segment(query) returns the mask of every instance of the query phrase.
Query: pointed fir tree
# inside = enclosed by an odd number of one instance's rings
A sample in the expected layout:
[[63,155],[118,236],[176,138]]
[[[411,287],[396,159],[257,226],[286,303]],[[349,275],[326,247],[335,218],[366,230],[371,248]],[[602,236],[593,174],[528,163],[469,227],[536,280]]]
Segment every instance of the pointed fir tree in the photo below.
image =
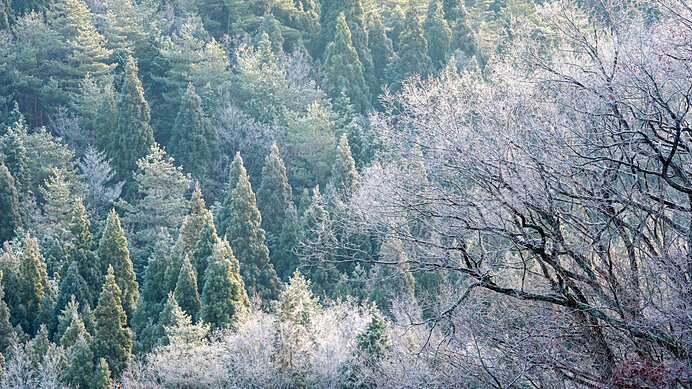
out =
[[57,322],[55,314],[56,292],[53,282],[48,282],[48,287],[41,302],[41,306],[38,314],[34,322],[34,328],[45,328],[51,336],[55,331],[57,326]]
[[202,295],[202,305],[199,317],[214,328],[222,328],[234,325],[240,317],[248,313],[249,303],[243,280],[240,275],[239,264],[228,242],[224,240],[216,244],[206,272],[205,283]]
[[169,145],[170,152],[178,164],[182,166],[184,171],[190,173],[195,177],[202,177],[212,167],[216,166],[215,155],[217,157],[216,134],[212,132],[211,124],[203,111],[200,98],[196,93],[193,84],[189,83],[186,91],[182,97]]
[[273,142],[270,153],[265,159],[265,165],[262,170],[262,178],[260,187],[257,193],[257,204],[262,216],[262,226],[267,233],[267,244],[270,249],[271,255],[277,247],[279,235],[281,234],[282,223],[285,213],[292,201],[292,189],[288,182],[285,165],[279,154],[278,146]]
[[90,389],[109,389],[113,388],[113,381],[111,378],[111,373],[108,364],[104,358],[100,358],[95,370],[93,378],[91,381]]
[[334,188],[348,198],[354,194],[359,189],[359,175],[356,169],[354,160],[351,154],[351,149],[346,134],[342,134],[337,150],[336,159],[332,169],[332,177],[331,177]]
[[197,276],[198,285],[198,289],[201,295],[205,282],[205,278],[206,270],[213,254],[214,248],[215,246],[220,240],[217,234],[213,219],[213,215],[210,211],[206,216],[204,224],[199,234],[199,238],[197,242],[195,250],[193,254],[194,264]]
[[95,306],[97,296],[102,284],[102,274],[97,255],[91,249],[91,242],[90,223],[86,215],[86,211],[79,197],[74,202],[70,229],[72,237],[72,241],[68,245],[66,250],[67,254],[67,264],[77,263],[78,267],[79,273],[86,284],[87,288],[83,296],[91,296],[92,300],[85,303],[90,306]]
[[281,30],[281,26],[270,10],[266,10],[261,22],[257,34],[255,37],[255,44],[258,44],[262,39],[263,33],[266,33],[268,38],[271,43],[271,48],[275,55],[283,54],[284,38]]
[[66,382],[76,386],[85,388],[89,387],[93,376],[93,362],[94,354],[90,348],[88,341],[81,335],[77,340],[74,345],[69,348],[68,353],[68,357],[67,370],[64,378]]
[[17,121],[11,126],[7,128],[7,132],[0,140],[0,162],[4,163],[15,181],[15,186],[20,193],[28,190],[29,180],[29,163],[25,140],[27,136],[27,130],[23,115],[19,114]]
[[41,309],[41,304],[49,286],[45,263],[39,251],[38,241],[27,233],[25,237],[23,250],[19,258],[19,289],[17,293],[19,297],[21,311],[19,315],[20,319],[19,322],[24,330],[31,335],[35,334],[38,328],[34,326],[35,321]]
[[97,108],[94,121],[94,128],[96,145],[99,150],[105,150],[112,160],[113,156],[118,154],[118,142],[117,123],[118,117],[118,104],[115,92],[113,86],[109,84],[105,86],[101,94],[101,100]]
[[297,269],[300,264],[297,255],[299,239],[299,220],[297,211],[295,206],[291,203],[286,210],[283,222],[277,253],[272,256],[272,261],[279,277],[282,281],[287,281],[289,276]]
[[403,30],[399,39],[401,43],[397,55],[390,65],[388,72],[388,79],[393,89],[398,89],[401,85],[403,81],[415,75],[425,78],[432,73],[433,69],[432,61],[427,53],[428,47],[423,31],[419,17],[412,1],[411,1],[407,10]]
[[401,241],[388,236],[380,249],[380,258],[383,261],[397,264],[391,265],[377,264],[372,268],[370,277],[372,284],[369,288],[369,300],[375,303],[381,308],[384,313],[393,317],[392,306],[392,301],[398,300],[411,304],[415,304],[415,279],[409,270],[408,257],[402,246]]
[[469,59],[473,57],[479,57],[480,53],[475,34],[470,25],[469,17],[465,7],[461,4],[460,4],[456,14],[456,21],[452,30],[452,39],[450,46],[459,60]]
[[188,254],[185,254],[175,289],[174,293],[176,300],[181,308],[189,315],[194,318],[197,317],[200,307],[200,302],[197,283],[197,278]]
[[13,239],[16,235],[17,229],[22,227],[23,225],[19,211],[18,193],[16,188],[14,179],[7,168],[4,163],[0,163],[0,212],[3,216],[0,219],[0,243]]
[[10,345],[10,340],[14,333],[14,330],[10,322],[10,312],[7,304],[4,300],[4,287],[2,282],[3,278],[3,272],[4,271],[0,270],[0,354],[1,356]]
[[444,66],[450,47],[452,36],[452,32],[445,18],[443,7],[439,0],[430,0],[428,10],[423,25],[423,27],[428,46],[427,52],[435,68],[439,69]]
[[232,199],[233,199],[233,192],[239,180],[242,175],[247,175],[243,162],[243,160],[239,152],[236,152],[234,159],[231,164],[229,170],[229,180],[226,187],[224,200],[216,218],[217,222],[218,235],[223,238],[226,234],[226,231],[230,224]]
[[116,282],[122,292],[121,301],[129,322],[132,318],[135,308],[135,304],[138,298],[138,285],[127,245],[127,241],[123,230],[121,226],[119,217],[113,208],[109,213],[107,218],[106,225],[101,238],[98,251],[99,260],[104,273],[108,266],[113,266],[115,273]]
[[272,300],[276,298],[280,289],[280,284],[278,278],[269,258],[269,251],[265,243],[265,234],[261,226],[261,216],[256,205],[256,199],[247,175],[243,167],[233,192],[230,207],[230,216],[226,236],[240,264],[240,269],[242,277],[249,295],[260,294],[264,300]]
[[[370,50],[372,54],[375,75],[379,88],[383,85],[386,79],[386,69],[394,55],[392,40],[386,34],[386,29],[382,22],[379,13],[373,12],[368,17],[368,41]],[[372,91],[376,96],[379,95],[380,89]]]
[[387,350],[391,348],[389,339],[387,335],[387,324],[384,317],[381,314],[376,304],[373,303],[370,308],[370,320],[365,329],[356,336],[357,344],[357,351],[360,357],[364,359],[364,362],[372,367],[384,357]]
[[94,300],[89,287],[81,275],[79,269],[79,264],[76,262],[72,262],[69,266],[65,275],[61,280],[56,302],[55,307],[56,314],[63,311],[63,310],[73,298],[84,306],[88,306]]
[[[63,310],[58,312],[58,321],[57,330],[54,336],[54,340],[56,344],[60,343],[60,340],[70,325],[74,317],[77,315],[81,316],[79,312],[79,303],[74,296],[71,296],[70,300],[65,306]],[[90,333],[88,329],[87,332]],[[86,323],[85,326],[86,329]]]
[[137,161],[150,153],[150,149],[154,143],[153,132],[149,124],[150,118],[150,108],[144,97],[144,93],[141,82],[137,75],[138,70],[134,60],[131,56],[126,63],[123,85],[117,107],[118,111],[116,132],[117,142],[113,142],[118,147],[106,150],[108,155],[116,163],[117,180],[121,181],[129,179],[130,172],[136,171]]
[[118,375],[126,365],[131,353],[132,345],[132,335],[130,329],[125,327],[127,318],[120,299],[122,293],[116,283],[113,268],[109,266],[105,281],[100,295],[98,304],[94,313],[96,321],[95,335],[92,344],[95,358],[105,358],[115,375]]
[[325,71],[327,74],[327,78],[333,98],[337,98],[343,89],[357,111],[362,112],[366,111],[371,105],[371,97],[369,89],[366,83],[363,71],[363,66],[355,49],[352,44],[350,31],[343,13],[338,16],[336,26],[336,34],[333,42],[328,45],[325,54]]
[[66,349],[71,347],[76,344],[80,337],[84,338],[88,343],[92,341],[92,337],[87,331],[85,325],[80,316],[76,310],[66,311],[63,313],[71,315],[71,319],[69,324],[60,338],[59,342],[62,347]]

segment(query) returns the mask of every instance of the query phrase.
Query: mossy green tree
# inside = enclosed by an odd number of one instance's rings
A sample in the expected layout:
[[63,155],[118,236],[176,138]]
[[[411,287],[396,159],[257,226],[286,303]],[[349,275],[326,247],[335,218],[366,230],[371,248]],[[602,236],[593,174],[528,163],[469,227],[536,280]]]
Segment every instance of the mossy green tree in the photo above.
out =
[[19,210],[18,192],[16,188],[14,179],[10,172],[4,163],[0,163],[0,212],[3,216],[0,220],[0,243],[13,239],[16,235],[17,229],[22,227],[23,225]]
[[55,313],[57,314],[63,311],[64,309],[69,303],[73,299],[84,306],[89,306],[94,299],[92,293],[93,293],[80,273],[78,262],[72,262],[69,266],[65,275],[61,280],[55,306]]
[[200,302],[198,290],[196,273],[192,265],[188,254],[185,254],[180,270],[178,280],[174,292],[176,300],[181,308],[189,315],[194,318],[197,318],[200,307]]
[[240,271],[249,295],[257,293],[267,300],[275,299],[278,295],[280,288],[280,284],[273,266],[270,262],[269,251],[265,243],[265,233],[261,226],[261,216],[256,204],[256,199],[244,167],[242,165],[242,159],[237,155],[240,162],[239,176],[230,179],[237,182],[233,191],[230,206],[228,224],[225,231],[226,236],[240,265]]
[[444,66],[449,52],[452,36],[452,32],[445,18],[443,6],[439,0],[430,0],[427,13],[423,25],[423,27],[428,46],[427,52],[435,68],[439,69]]
[[91,249],[92,242],[90,229],[90,222],[86,215],[86,210],[82,203],[81,198],[76,198],[72,210],[72,219],[70,225],[70,230],[72,238],[66,249],[67,256],[67,260],[66,264],[76,263],[80,274],[87,286],[87,290],[84,296],[91,296],[92,300],[87,303],[91,307],[95,306],[97,296],[102,284],[102,273],[97,256]]
[[281,234],[279,238],[279,243],[276,253],[272,254],[272,261],[275,267],[277,274],[282,281],[287,281],[289,276],[297,269],[300,264],[298,258],[297,254],[300,230],[298,213],[296,207],[291,203],[286,210],[283,220]]
[[31,335],[35,334],[38,329],[35,325],[36,319],[41,309],[41,304],[46,293],[50,293],[48,277],[46,271],[46,266],[39,250],[38,241],[27,233],[24,239],[24,245],[21,253],[19,256],[19,288],[17,292],[20,304],[17,314],[18,322],[22,327],[24,331]]
[[139,288],[127,244],[127,240],[118,215],[115,210],[111,210],[108,215],[105,228],[101,238],[98,250],[98,254],[103,275],[109,266],[113,266],[116,281],[122,293],[121,300],[129,322],[132,318],[135,309],[135,305],[138,298],[138,290]]
[[111,377],[111,373],[108,364],[104,358],[100,358],[94,372],[93,378],[91,381],[90,389],[109,389],[113,387],[113,381]]
[[76,344],[80,337],[84,338],[87,342],[91,342],[92,336],[87,331],[85,325],[78,312],[77,309],[70,309],[73,307],[69,307],[62,313],[72,315],[69,324],[60,338],[59,343],[63,348],[67,349]]
[[4,300],[4,287],[2,282],[3,276],[3,272],[4,271],[0,270],[0,355],[2,355],[10,344],[10,340],[13,334],[14,334],[14,330],[10,322],[10,312],[7,304]]
[[221,328],[234,325],[240,317],[248,313],[249,301],[240,272],[239,264],[228,242],[224,240],[216,243],[213,254],[211,258],[206,272],[204,288],[202,294],[202,305],[199,317],[214,328]]
[[274,251],[277,247],[285,213],[292,201],[292,189],[288,182],[285,165],[279,154],[280,153],[275,141],[271,146],[270,153],[265,159],[265,165],[262,170],[262,178],[260,187],[257,193],[257,204],[262,216],[262,226],[267,234],[267,244],[270,249],[270,254],[273,256]]
[[100,295],[98,304],[94,313],[96,321],[95,335],[92,344],[93,353],[95,358],[105,358],[114,374],[118,375],[126,365],[131,354],[132,344],[132,335],[130,329],[126,327],[127,317],[122,307],[122,303],[120,297],[122,293],[116,283],[113,267],[109,266],[104,284]]

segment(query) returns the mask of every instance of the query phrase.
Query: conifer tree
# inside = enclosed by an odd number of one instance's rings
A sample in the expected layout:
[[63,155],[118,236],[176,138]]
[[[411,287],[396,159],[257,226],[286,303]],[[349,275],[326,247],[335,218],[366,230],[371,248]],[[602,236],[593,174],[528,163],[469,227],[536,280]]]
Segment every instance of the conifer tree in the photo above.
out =
[[401,35],[404,30],[405,20],[405,14],[400,5],[397,4],[391,14],[390,18],[389,27],[387,32],[387,36],[391,39],[393,47],[395,53],[398,53],[400,48],[400,41]]
[[29,190],[29,166],[28,155],[25,142],[27,135],[27,130],[24,118],[21,113],[16,122],[13,126],[7,127],[7,132],[0,140],[0,162],[4,163],[15,181],[15,186],[19,193]]
[[169,147],[170,152],[178,164],[182,166],[184,171],[190,173],[196,177],[201,177],[212,167],[216,165],[215,158],[217,154],[216,135],[210,123],[202,109],[200,97],[196,93],[193,84],[189,83],[185,92],[182,97],[180,105],[173,129]]
[[0,270],[0,355],[2,355],[10,344],[10,337],[14,334],[14,330],[9,320],[10,318],[10,312],[8,306],[4,300],[4,287],[2,282],[3,276],[3,272],[4,271]]
[[103,89],[101,93],[101,100],[97,107],[94,122],[95,139],[98,150],[105,150],[108,155],[112,158],[116,154],[119,147],[118,142],[117,124],[118,114],[118,104],[113,86],[108,83]]
[[149,124],[150,118],[150,108],[144,97],[144,92],[137,74],[138,70],[134,60],[131,56],[126,63],[123,85],[117,107],[118,111],[116,131],[117,137],[117,148],[106,149],[108,156],[116,163],[117,180],[128,180],[131,172],[137,169],[137,161],[150,153],[150,149],[154,144],[153,132]]
[[19,211],[18,193],[15,186],[15,182],[10,172],[4,163],[0,163],[0,212],[3,216],[0,219],[0,242],[9,241],[15,237],[17,229],[22,227],[23,225]]
[[90,389],[109,389],[113,387],[113,381],[111,378],[111,373],[108,364],[104,358],[100,358],[95,370],[93,378],[91,382]]
[[271,43],[272,52],[277,55],[283,52],[284,39],[279,22],[276,19],[271,11],[267,10],[263,16],[255,39],[257,44],[262,38],[262,33],[266,33]]
[[217,234],[213,220],[213,215],[210,211],[206,216],[204,224],[199,234],[199,236],[193,256],[198,282],[198,289],[201,295],[205,282],[205,278],[206,270],[213,254],[214,248],[216,244],[220,240]]
[[197,283],[197,278],[189,258],[189,254],[185,254],[180,271],[174,293],[176,300],[181,308],[189,315],[194,318],[197,317],[200,307],[200,302]]
[[226,231],[226,236],[240,264],[240,270],[248,294],[259,293],[265,300],[271,300],[277,298],[280,287],[278,278],[269,258],[269,251],[265,243],[265,234],[261,226],[261,216],[256,205],[256,199],[244,167],[240,171],[237,183],[232,193],[229,222]]
[[230,224],[232,199],[233,199],[233,192],[241,176],[247,174],[242,158],[239,152],[236,152],[234,159],[231,164],[229,170],[229,176],[227,186],[226,186],[224,199],[216,217],[218,233],[219,237],[224,237],[226,235],[226,231]]
[[277,253],[272,256],[272,261],[280,279],[286,281],[291,274],[296,270],[299,265],[297,254],[299,239],[299,220],[297,211],[295,206],[291,202],[285,213]]
[[462,54],[464,55],[457,58],[461,59],[469,59],[475,56],[480,56],[480,52],[476,41],[476,37],[470,25],[469,17],[465,7],[461,3],[456,13],[456,21],[452,33],[452,40],[450,44],[451,49],[457,53],[454,55]]
[[94,313],[96,321],[95,335],[92,344],[95,358],[105,358],[115,375],[119,374],[125,366],[130,355],[132,347],[132,335],[130,329],[125,327],[127,318],[120,299],[122,293],[116,283],[113,268],[109,266],[105,282],[103,286],[97,307]]
[[104,230],[99,245],[98,254],[103,274],[107,270],[108,266],[113,266],[115,273],[116,282],[122,292],[121,300],[129,322],[132,318],[138,296],[138,285],[127,245],[127,241],[123,230],[121,226],[119,217],[114,209],[109,212]]
[[357,111],[363,112],[370,108],[371,95],[363,73],[363,66],[355,49],[352,44],[350,31],[343,13],[338,16],[336,23],[336,34],[333,42],[328,45],[325,54],[325,69],[333,98],[337,98],[343,89]]
[[214,328],[221,328],[233,325],[238,319],[248,311],[249,303],[243,280],[240,275],[239,264],[228,242],[224,240],[216,244],[206,272],[205,283],[202,295],[202,305],[199,317]]
[[445,18],[443,7],[439,0],[430,0],[428,10],[423,25],[428,46],[427,52],[432,62],[434,67],[438,69],[444,66],[450,47],[452,36],[452,32]]
[[388,72],[388,77],[393,88],[398,89],[403,81],[412,76],[417,75],[421,77],[426,77],[433,72],[433,66],[432,61],[427,53],[428,47],[423,31],[419,17],[412,2],[410,1],[409,8],[406,13],[403,30],[400,37],[400,46],[397,55],[390,65]]
[[[60,340],[67,330],[71,323],[74,317],[81,316],[79,312],[79,303],[74,296],[71,296],[70,300],[65,306],[62,311],[55,311],[59,312],[58,319],[57,331],[54,335],[54,340],[56,344],[60,343]],[[90,334],[89,330],[86,331]],[[86,329],[86,322],[85,324],[84,324]]]
[[260,187],[257,193],[257,204],[262,216],[262,226],[267,233],[267,244],[270,249],[271,254],[277,246],[285,213],[292,201],[292,189],[288,182],[285,165],[279,154],[278,146],[273,142],[270,153],[265,159],[265,165],[262,170],[262,178]]
[[[392,40],[386,34],[386,30],[378,13],[374,12],[368,16],[368,41],[370,50],[372,54],[374,69],[377,85],[381,87],[384,83],[386,78],[386,69],[394,55]],[[379,89],[372,92],[379,96]]]
[[78,262],[72,262],[69,266],[65,275],[61,280],[56,302],[55,309],[56,314],[62,311],[67,306],[71,299],[74,299],[84,306],[88,306],[94,299],[91,290],[80,273]]
[[346,134],[342,134],[337,150],[336,160],[332,169],[332,182],[336,190],[349,197],[357,191],[359,187],[359,176],[355,166],[355,162],[351,154],[351,149]]
[[396,299],[410,303],[415,303],[415,280],[409,270],[408,257],[402,246],[401,241],[388,237],[384,242],[380,250],[380,258],[384,261],[397,263],[397,265],[375,265],[372,269],[370,278],[373,284],[369,287],[369,300],[375,303],[388,315],[392,315],[392,302]]
[[94,354],[90,348],[88,342],[83,336],[79,336],[74,345],[69,348],[68,357],[67,370],[64,377],[67,382],[74,385],[85,388],[89,387],[93,376],[93,362]]
[[442,7],[445,19],[447,20],[450,26],[454,24],[457,19],[459,10],[461,6],[461,0],[442,0]]
[[[177,321],[176,315],[180,312],[184,315],[185,314],[178,304],[176,300],[173,292],[169,292],[166,300],[157,322],[153,328],[147,340],[150,344],[152,346],[168,345],[168,339],[166,335],[165,327],[172,327],[176,325]],[[191,317],[188,314],[187,317]]]
[[87,290],[84,294],[92,297],[91,301],[86,304],[90,306],[95,306],[95,299],[102,284],[102,274],[97,255],[91,249],[91,242],[90,223],[86,215],[86,211],[79,197],[74,202],[70,229],[72,237],[72,241],[67,245],[67,264],[77,262],[79,272],[86,284]]
[[87,331],[85,325],[78,313],[75,311],[71,311],[73,312],[69,312],[72,316],[70,323],[65,330],[64,334],[60,338],[59,342],[62,347],[66,349],[71,347],[76,344],[80,337],[82,337],[89,343],[92,339],[91,335]]
[[357,349],[360,357],[364,359],[366,364],[374,365],[385,356],[385,352],[391,347],[387,334],[387,323],[374,302],[370,308],[370,321],[362,332],[357,335]]
[[46,266],[39,250],[38,242],[27,233],[25,237],[23,250],[19,258],[19,289],[17,293],[20,299],[20,318],[19,322],[24,330],[29,334],[35,334],[37,329],[34,325],[36,319],[41,309],[41,303],[46,293],[49,293],[48,288],[48,277],[46,271]]

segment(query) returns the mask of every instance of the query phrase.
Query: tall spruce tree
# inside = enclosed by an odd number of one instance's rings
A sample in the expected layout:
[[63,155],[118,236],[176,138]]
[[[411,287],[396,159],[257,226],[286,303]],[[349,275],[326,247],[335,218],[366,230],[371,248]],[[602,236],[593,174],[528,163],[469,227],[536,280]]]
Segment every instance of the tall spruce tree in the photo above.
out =
[[428,47],[427,42],[424,36],[419,16],[412,1],[409,4],[409,8],[406,13],[403,30],[400,37],[400,46],[397,55],[390,65],[388,70],[388,78],[390,83],[394,89],[398,89],[403,81],[412,76],[417,75],[421,77],[425,77],[432,73],[433,69],[432,61],[427,53]]
[[201,178],[216,165],[215,157],[218,155],[217,136],[202,108],[200,97],[196,94],[194,86],[190,82],[181,99],[180,105],[173,129],[169,147],[170,152],[178,164],[182,166],[184,171],[190,173],[194,176]]
[[22,227],[23,225],[19,211],[18,193],[16,188],[14,179],[4,163],[0,163],[0,214],[4,215],[0,219],[0,243],[13,239],[16,235],[17,229]]
[[114,374],[118,375],[126,365],[132,349],[132,334],[129,328],[125,327],[127,318],[120,299],[122,293],[116,283],[113,267],[109,266],[104,284],[100,295],[98,304],[94,313],[96,322],[95,334],[92,346],[95,358],[105,358]]
[[[386,69],[394,55],[392,40],[386,34],[386,29],[382,22],[379,14],[375,12],[368,15],[368,41],[370,50],[372,54],[375,75],[378,87],[382,86],[386,79]],[[379,95],[380,89],[370,91],[376,96]]]
[[427,13],[423,25],[423,27],[428,46],[427,52],[435,68],[439,69],[445,65],[446,59],[449,52],[452,36],[452,32],[445,18],[443,7],[439,0],[430,0]]
[[279,240],[279,244],[277,252],[272,255],[272,261],[279,277],[282,281],[287,281],[289,276],[297,269],[300,264],[297,255],[299,239],[299,220],[297,211],[295,206],[291,203],[286,210],[283,221],[281,234]]
[[15,180],[15,186],[18,192],[23,192],[29,190],[29,163],[25,140],[27,136],[27,130],[23,116],[19,115],[18,120],[13,126],[7,127],[7,132],[0,140],[0,162],[4,163],[12,176]]
[[150,108],[144,97],[144,93],[141,82],[138,77],[138,69],[133,57],[129,57],[125,67],[124,79],[119,100],[117,106],[118,111],[116,133],[117,141],[111,143],[118,148],[106,150],[109,157],[115,162],[118,181],[130,179],[130,174],[137,169],[137,161],[150,153],[150,149],[154,144],[153,132],[149,124],[150,118]]
[[90,343],[93,337],[87,332],[85,325],[76,309],[74,310],[67,310],[63,313],[71,315],[71,319],[69,324],[60,338],[59,343],[63,348],[67,349],[76,344],[80,337],[82,337]]
[[232,194],[232,200],[230,205],[229,222],[226,231],[226,236],[234,252],[240,263],[240,269],[248,294],[258,293],[266,300],[272,300],[277,297],[280,289],[280,283],[269,257],[269,251],[265,243],[265,234],[261,226],[261,216],[256,204],[256,199],[244,167],[239,170],[240,174]]
[[224,237],[231,222],[231,208],[233,196],[233,192],[238,182],[241,175],[247,175],[242,158],[239,152],[236,152],[234,159],[230,165],[228,182],[225,191],[225,196],[216,218],[217,222],[218,233],[220,237]]
[[69,266],[64,276],[61,280],[56,302],[55,309],[56,314],[63,311],[68,304],[73,299],[84,306],[89,306],[94,299],[91,288],[87,284],[80,272],[79,265],[77,262],[72,262]]
[[11,337],[14,333],[14,330],[9,320],[10,318],[10,312],[7,304],[4,300],[4,287],[2,282],[3,278],[3,272],[4,271],[0,270],[0,355],[2,355],[9,346]]
[[180,270],[174,293],[175,298],[181,308],[189,315],[194,318],[197,318],[200,307],[200,302],[196,275],[188,254],[185,254]]
[[281,232],[283,221],[286,211],[292,202],[292,189],[288,182],[285,165],[279,154],[278,146],[273,142],[270,153],[265,159],[265,165],[262,170],[262,178],[260,187],[257,193],[257,204],[262,216],[262,226],[267,234],[267,244],[272,255],[278,244],[279,236]]
[[20,301],[19,322],[25,332],[31,335],[35,334],[38,329],[34,324],[41,309],[41,304],[46,293],[50,293],[47,273],[45,263],[40,253],[37,240],[33,238],[27,233],[24,240],[24,245],[19,260],[19,288],[17,292]]
[[199,234],[199,238],[197,242],[195,250],[193,254],[194,266],[197,274],[198,288],[201,295],[205,282],[206,270],[213,254],[214,248],[216,244],[219,240],[213,220],[213,215],[210,211],[206,216],[204,224]]
[[354,194],[359,189],[359,175],[355,166],[355,161],[352,156],[348,140],[346,134],[342,134],[337,150],[336,159],[332,169],[332,183],[335,189],[348,198]]
[[135,308],[135,304],[138,298],[138,285],[130,256],[124,231],[121,226],[119,217],[115,210],[111,210],[108,215],[105,228],[102,235],[99,246],[98,251],[99,260],[104,273],[108,266],[113,266],[116,281],[122,293],[121,300],[129,322],[132,318]]
[[325,54],[325,69],[331,92],[333,98],[337,98],[343,90],[344,91],[357,111],[362,112],[371,107],[371,97],[369,89],[364,77],[363,66],[359,58],[358,53],[352,44],[351,33],[347,24],[344,14],[340,13],[336,21],[334,41],[328,45]]
[[113,381],[111,378],[111,373],[108,364],[104,358],[100,358],[95,369],[93,377],[90,384],[90,389],[109,389],[113,387]]
[[74,202],[70,230],[72,236],[72,240],[67,246],[67,264],[77,263],[79,272],[86,284],[87,288],[85,295],[90,295],[93,299],[86,304],[90,306],[95,306],[97,296],[102,284],[102,273],[97,256],[91,249],[92,243],[90,229],[90,222],[86,215],[86,210],[82,203],[81,198],[77,198]]
[[248,311],[249,303],[243,280],[240,275],[239,264],[228,242],[224,240],[216,243],[206,274],[202,297],[202,305],[199,317],[214,328],[221,328],[233,325],[238,319]]
[[90,384],[93,377],[93,361],[94,355],[87,340],[83,336],[79,336],[74,345],[69,348],[68,357],[67,370],[64,378],[67,383],[80,387],[86,388],[90,387]]
[[[463,5],[460,5],[456,14],[457,15],[453,30],[452,39],[450,46],[452,50],[456,53],[457,58],[461,60],[465,59],[467,60],[473,57],[479,57],[480,53],[476,39],[476,35],[472,29],[470,23],[469,16],[466,9]],[[458,55],[463,53],[463,56]]]

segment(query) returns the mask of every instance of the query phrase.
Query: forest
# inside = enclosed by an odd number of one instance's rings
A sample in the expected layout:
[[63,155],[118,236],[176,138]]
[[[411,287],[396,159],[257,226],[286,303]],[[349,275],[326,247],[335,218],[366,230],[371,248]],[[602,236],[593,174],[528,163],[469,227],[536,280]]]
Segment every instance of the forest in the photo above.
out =
[[692,3],[681,0],[0,0],[0,388],[321,388],[692,389]]

